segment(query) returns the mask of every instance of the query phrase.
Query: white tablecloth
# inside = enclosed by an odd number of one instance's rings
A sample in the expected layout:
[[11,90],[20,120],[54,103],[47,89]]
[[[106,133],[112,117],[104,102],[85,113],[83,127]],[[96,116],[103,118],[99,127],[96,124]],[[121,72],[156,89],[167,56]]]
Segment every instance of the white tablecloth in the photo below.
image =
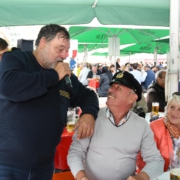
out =
[[[145,119],[149,124],[150,122],[150,113],[146,113]],[[159,112],[159,117],[164,117],[164,112]]]

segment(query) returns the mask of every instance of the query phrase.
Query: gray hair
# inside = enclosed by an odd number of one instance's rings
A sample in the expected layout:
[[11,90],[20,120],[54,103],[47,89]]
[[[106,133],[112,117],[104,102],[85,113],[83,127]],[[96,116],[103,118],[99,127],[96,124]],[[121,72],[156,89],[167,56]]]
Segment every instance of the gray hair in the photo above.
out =
[[168,100],[167,105],[165,108],[165,117],[167,114],[167,110],[169,107],[170,106],[173,104],[175,104],[180,105],[180,96],[175,94]]
[[155,77],[156,75],[156,81],[157,79],[158,78],[162,78],[162,75],[164,71],[166,74],[167,71],[163,69],[158,71],[157,70]]

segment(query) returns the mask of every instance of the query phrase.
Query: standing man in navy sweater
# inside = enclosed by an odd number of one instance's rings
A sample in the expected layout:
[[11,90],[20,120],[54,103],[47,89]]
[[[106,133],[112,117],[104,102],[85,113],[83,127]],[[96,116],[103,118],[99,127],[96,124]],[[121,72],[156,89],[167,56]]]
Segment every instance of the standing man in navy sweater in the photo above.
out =
[[[50,24],[41,28],[36,41],[37,49],[33,52],[24,52],[18,49],[13,49],[13,51],[5,53],[0,64],[0,180],[51,180],[54,168],[53,163],[55,149],[60,140],[61,135],[66,123],[68,107],[74,107],[79,106],[82,110],[82,114],[76,126],[78,129],[78,139],[91,136],[94,129],[94,123],[99,109],[97,96],[93,91],[88,89],[80,83],[76,77],[72,74],[67,63],[59,62],[65,59],[70,46],[70,35],[64,27],[54,24]],[[68,87],[64,79],[65,75],[70,76],[73,88]]]

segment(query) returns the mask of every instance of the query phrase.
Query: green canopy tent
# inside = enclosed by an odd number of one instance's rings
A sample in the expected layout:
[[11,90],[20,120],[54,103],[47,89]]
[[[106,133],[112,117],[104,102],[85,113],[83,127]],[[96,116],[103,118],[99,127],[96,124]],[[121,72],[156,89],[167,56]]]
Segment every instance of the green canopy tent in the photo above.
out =
[[155,49],[157,49],[157,54],[167,54],[169,51],[169,45],[168,43],[158,42],[148,42],[150,43],[146,43],[136,44],[123,49],[120,51],[124,54],[128,54],[141,53],[154,53]]
[[[132,45],[121,50],[120,49],[120,54],[123,55],[129,55],[141,53],[148,53],[153,54],[156,48],[157,50],[157,54],[165,54],[169,52],[169,45],[168,43],[160,42],[151,42],[147,43],[143,43]],[[98,56],[108,56],[108,52],[99,52],[97,48],[97,51],[91,54],[91,55]]]
[[170,4],[169,0],[125,0],[85,0],[26,0],[0,0],[0,26],[8,26],[31,25],[42,25],[52,23],[67,25],[82,24],[88,24],[96,17],[101,24],[116,25],[131,25],[154,26],[164,26],[169,27]]
[[87,48],[88,51],[90,51],[102,48],[107,48],[108,44],[107,46],[107,42],[106,44],[93,44],[95,43],[89,44],[83,44],[79,43],[78,46],[78,52],[80,53],[84,52]]
[[120,28],[100,27],[91,27],[75,26],[71,26],[69,29],[69,34],[70,32],[71,39],[77,39],[78,41],[78,52],[83,52],[85,48],[89,50],[88,51],[94,50],[100,48],[107,48],[108,46],[108,38],[111,37],[115,37],[119,38],[120,44],[121,45],[136,43],[148,43],[155,39],[158,39],[163,37],[169,35],[169,30],[151,29],[138,29]]

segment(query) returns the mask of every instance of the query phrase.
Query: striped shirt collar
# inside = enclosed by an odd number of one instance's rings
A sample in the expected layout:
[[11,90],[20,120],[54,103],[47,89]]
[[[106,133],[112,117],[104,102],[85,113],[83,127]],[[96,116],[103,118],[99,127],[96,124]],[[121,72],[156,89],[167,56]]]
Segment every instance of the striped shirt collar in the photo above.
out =
[[106,118],[107,118],[116,126],[120,126],[124,124],[128,119],[130,115],[130,111],[128,111],[128,112],[123,119],[122,118],[118,125],[115,124],[113,116],[108,107],[106,110]]

